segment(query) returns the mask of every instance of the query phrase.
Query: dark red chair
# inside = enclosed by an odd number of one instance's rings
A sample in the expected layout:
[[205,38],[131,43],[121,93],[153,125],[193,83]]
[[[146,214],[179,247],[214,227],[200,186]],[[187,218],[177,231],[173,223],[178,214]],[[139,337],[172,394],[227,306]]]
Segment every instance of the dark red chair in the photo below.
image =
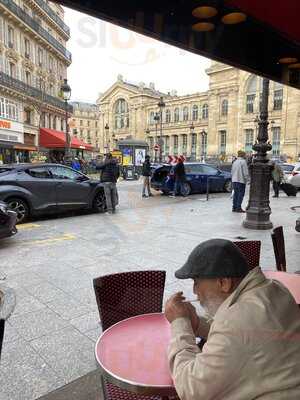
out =
[[260,264],[261,241],[258,241],[255,240],[251,241],[236,241],[232,242],[237,246],[239,247],[239,248],[245,256],[248,262],[249,268],[253,269],[259,266]]
[[[93,282],[101,323],[103,330],[107,329],[114,324],[127,318],[143,314],[161,312],[162,308],[166,273],[165,271],[135,271],[131,272],[118,273],[95,278]],[[161,400],[160,396],[150,396],[137,395],[119,388],[103,378],[102,382],[105,399],[110,400]]]
[[276,263],[276,267],[278,271],[281,271],[286,272],[286,265],[285,246],[283,230],[283,226],[279,226],[279,227],[274,228],[272,233],[271,234],[272,241],[273,243],[273,247]]

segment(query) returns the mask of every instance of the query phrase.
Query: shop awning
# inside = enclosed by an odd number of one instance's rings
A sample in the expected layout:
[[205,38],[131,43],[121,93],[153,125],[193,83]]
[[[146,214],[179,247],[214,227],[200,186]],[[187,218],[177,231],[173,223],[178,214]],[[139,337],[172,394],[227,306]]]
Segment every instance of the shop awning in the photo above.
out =
[[[64,132],[46,128],[40,128],[40,146],[51,149],[61,149],[65,148],[66,142],[66,136]],[[75,137],[71,137],[71,149],[79,149],[83,150],[92,151],[94,147],[82,141]]]
[[15,145],[12,147],[16,150],[31,151],[37,151],[37,147],[35,146],[23,144],[19,144],[19,143]]

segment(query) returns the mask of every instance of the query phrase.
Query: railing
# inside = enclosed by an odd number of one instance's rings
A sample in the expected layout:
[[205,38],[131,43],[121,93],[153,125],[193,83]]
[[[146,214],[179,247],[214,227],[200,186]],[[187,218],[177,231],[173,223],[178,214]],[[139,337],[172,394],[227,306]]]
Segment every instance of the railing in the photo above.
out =
[[49,15],[51,19],[55,21],[57,25],[59,25],[68,36],[70,36],[70,30],[69,28],[63,21],[48,5],[44,0],[35,0],[36,3]]
[[[58,108],[65,110],[65,103],[61,100],[55,97],[51,96],[36,88],[29,85],[2,72],[0,72],[0,85],[4,86],[17,91],[28,96],[36,99],[47,104],[49,104]],[[73,113],[73,107],[69,104],[68,109],[68,113]]]
[[30,16],[22,9],[18,6],[11,0],[0,0],[0,4],[4,5],[8,9],[15,15],[18,17],[29,26],[33,29],[41,36],[46,40],[57,50],[66,58],[70,61],[72,61],[72,57],[70,52],[60,43],[51,35],[43,28],[41,27],[39,23]]

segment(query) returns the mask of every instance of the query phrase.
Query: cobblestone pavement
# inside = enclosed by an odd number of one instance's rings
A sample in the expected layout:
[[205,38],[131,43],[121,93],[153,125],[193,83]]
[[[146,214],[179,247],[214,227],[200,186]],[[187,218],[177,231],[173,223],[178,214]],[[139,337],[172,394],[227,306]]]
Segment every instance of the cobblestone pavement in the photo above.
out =
[[[119,187],[121,205],[116,215],[88,214],[45,219],[20,226],[19,232],[15,237],[1,242],[0,281],[15,289],[17,296],[17,305],[14,313],[7,324],[1,365],[0,384],[0,400],[33,400],[96,369],[93,346],[100,333],[99,317],[92,287],[92,278],[108,273],[140,269],[165,269],[167,273],[165,297],[178,290],[191,291],[191,283],[179,282],[174,279],[174,271],[183,263],[190,252],[199,242],[212,237],[221,237],[233,239],[240,235],[245,238],[262,240],[261,266],[265,269],[275,269],[270,232],[245,230],[241,225],[244,215],[231,213],[231,197],[227,194],[214,194],[207,203],[204,194],[174,199],[158,195],[143,201],[140,194],[141,184],[136,182],[122,182]],[[283,225],[285,230],[288,268],[291,273],[299,268],[300,236],[294,229],[297,214],[289,208],[300,203],[298,198],[288,198],[283,193],[279,199],[272,199],[272,220],[275,225]]]

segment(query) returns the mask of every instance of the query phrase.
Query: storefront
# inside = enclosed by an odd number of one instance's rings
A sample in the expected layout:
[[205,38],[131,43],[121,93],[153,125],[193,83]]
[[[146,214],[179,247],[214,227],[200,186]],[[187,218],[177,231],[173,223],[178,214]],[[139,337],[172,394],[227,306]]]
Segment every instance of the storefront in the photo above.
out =
[[[66,136],[64,132],[45,128],[40,128],[40,146],[48,152],[47,157],[49,161],[54,162],[61,162],[64,160],[65,152],[66,140]],[[72,158],[77,157],[84,158],[85,160],[89,160],[92,154],[93,148],[92,146],[82,141],[75,137],[71,137],[70,152]]]
[[23,124],[5,119],[0,119],[0,164],[2,164],[18,162],[16,150],[18,150],[16,146],[21,146],[24,142],[24,137]]

